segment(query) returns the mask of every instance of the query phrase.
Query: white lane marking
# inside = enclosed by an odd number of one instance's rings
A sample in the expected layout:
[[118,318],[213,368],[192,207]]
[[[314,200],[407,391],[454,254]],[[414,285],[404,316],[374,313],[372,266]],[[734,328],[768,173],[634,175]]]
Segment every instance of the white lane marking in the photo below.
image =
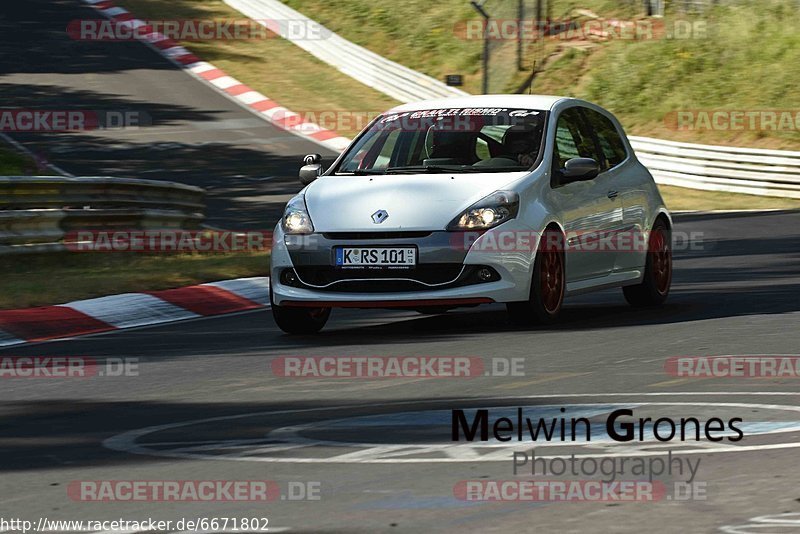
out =
[[[334,411],[353,409],[351,405],[329,407],[259,412],[194,420],[155,426],[134,430],[108,438],[102,444],[107,448],[129,453],[171,458],[266,462],[271,463],[338,463],[337,457],[252,457],[189,453],[183,451],[151,449],[148,443],[136,443],[141,437],[158,432],[202,424],[264,416]],[[307,425],[301,425],[273,430],[265,438],[261,451],[269,452],[271,447],[283,447],[289,444],[306,444],[310,446],[353,446],[382,451],[387,447],[407,448],[413,452],[431,453],[453,445],[435,445],[417,446],[413,444],[395,446],[371,443],[326,442],[299,437],[293,431],[306,427],[312,428],[320,421]],[[595,394],[561,394],[502,397],[483,399],[485,403],[506,400],[522,401],[536,399],[563,398],[641,397],[729,395],[742,396],[800,396],[800,392],[725,392],[721,393],[701,392],[682,392],[676,393],[649,392],[645,393]],[[743,446],[728,446],[704,443],[693,444],[696,448],[676,452],[681,455],[800,448],[800,442],[783,443]],[[444,463],[475,462],[474,458],[457,457],[433,458],[378,458],[373,453],[369,459],[359,455],[354,456],[341,453],[342,463]],[[657,406],[666,405],[741,407],[783,411],[800,412],[800,406],[765,404],[690,402],[664,402],[640,403],[641,406],[653,405]],[[588,457],[654,456],[663,454],[663,450],[642,449],[653,444],[645,442],[639,448],[617,445],[616,452],[587,453],[575,456]],[[480,457],[479,461],[508,461],[507,451],[500,450],[503,454],[496,453]],[[424,405],[419,400],[375,404],[382,407]],[[798,431],[792,427],[788,429],[768,431],[759,434],[773,434]],[[451,403],[476,402],[475,398],[451,399]],[[225,448],[226,442],[221,441],[219,449]]]
[[777,524],[791,524],[800,526],[800,513],[783,513],[785,514],[773,515],[768,515],[760,516],[750,519],[750,521],[758,523]]
[[199,315],[151,295],[140,293],[129,293],[72,302],[62,306],[74,309],[118,328],[127,328],[195,318],[200,317]]
[[800,533],[800,513],[785,513],[781,514],[760,516],[749,519],[748,523],[739,525],[727,525],[719,528],[720,531],[729,534],[760,534],[766,530],[774,534],[788,532],[797,534]]
[[[353,422],[357,424],[358,420],[381,419],[377,416],[362,416],[314,422],[310,424],[279,428],[266,435],[267,439],[292,443],[304,443],[311,447],[340,447],[360,448],[363,454],[347,454],[330,457],[326,460],[333,463],[352,463],[353,458],[365,463],[374,463],[373,460],[394,456],[424,455],[443,454],[457,462],[465,462],[475,455],[466,456],[465,451],[469,449],[481,450],[481,461],[508,461],[508,450],[521,446],[521,443],[505,443],[501,442],[456,444],[448,443],[419,445],[413,444],[389,445],[377,445],[370,443],[335,441],[302,437],[299,433],[305,430],[318,430],[334,427],[338,424]],[[641,444],[625,445],[601,437],[589,443],[560,442],[556,441],[541,444],[540,448],[549,449],[556,447],[583,447],[615,452],[601,452],[585,454],[575,454],[575,458],[588,458],[634,456],[654,456],[663,454],[664,450],[656,450],[651,440]],[[694,454],[724,452],[741,452],[744,448],[735,446],[725,447],[719,444],[700,441],[692,444],[697,449],[675,450],[675,454]],[[668,403],[642,403],[635,406],[711,406],[772,409],[774,405],[741,404],[727,403]],[[800,425],[794,421],[794,425],[776,429],[749,431],[748,436],[795,432],[800,431]],[[413,416],[423,411],[389,414],[390,418],[404,415]],[[553,458],[566,457],[557,454],[553,455],[537,454],[540,458]],[[800,408],[788,407],[784,411],[800,411]],[[624,406],[634,408],[629,403]],[[565,404],[564,407],[575,406]],[[800,442],[794,445],[800,447]]]
[[243,298],[256,302],[265,306],[270,305],[269,296],[269,277],[253,277],[231,280],[209,283],[203,285],[216,287],[232,293]]

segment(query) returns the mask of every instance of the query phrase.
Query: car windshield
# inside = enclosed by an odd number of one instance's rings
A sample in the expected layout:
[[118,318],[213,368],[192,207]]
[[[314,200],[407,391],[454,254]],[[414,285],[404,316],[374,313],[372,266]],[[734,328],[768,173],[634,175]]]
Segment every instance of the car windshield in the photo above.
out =
[[502,108],[456,108],[413,111],[386,114],[375,120],[344,157],[334,173],[338,175],[419,173],[424,172],[503,172],[528,170],[539,162],[547,113],[541,110]]

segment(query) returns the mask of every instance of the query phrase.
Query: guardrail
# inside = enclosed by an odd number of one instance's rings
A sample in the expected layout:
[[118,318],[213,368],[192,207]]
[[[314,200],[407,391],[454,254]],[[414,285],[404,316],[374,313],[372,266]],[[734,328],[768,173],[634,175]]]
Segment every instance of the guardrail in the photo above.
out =
[[[351,42],[332,32],[318,23],[276,0],[225,0],[225,3],[252,19],[271,29],[276,29],[280,35],[324,62],[331,65],[351,77],[402,102],[468,95],[464,91],[451,87],[436,79],[394,62]],[[302,24],[303,30],[302,35],[294,35],[289,25],[297,25]],[[320,38],[309,38],[308,35],[323,36]]]
[[652,173],[657,183],[667,185],[703,190],[800,199],[800,152],[691,144],[641,137],[630,137],[631,143],[639,159]]
[[[649,168],[657,183],[694,189],[800,199],[800,152],[725,147],[674,142],[642,137],[630,137],[632,145],[642,163]],[[445,97],[462,96],[467,93],[384,58],[343,38],[277,0],[225,0],[226,4],[273,30],[296,45],[355,79],[403,102]],[[288,25],[302,23],[303,35],[293,35]],[[313,39],[307,35],[325,36]]]
[[165,229],[198,228],[204,219],[205,191],[200,188],[177,183],[103,177],[72,178],[48,177],[0,177],[0,254],[44,252],[64,250],[63,238],[67,232],[88,229]]

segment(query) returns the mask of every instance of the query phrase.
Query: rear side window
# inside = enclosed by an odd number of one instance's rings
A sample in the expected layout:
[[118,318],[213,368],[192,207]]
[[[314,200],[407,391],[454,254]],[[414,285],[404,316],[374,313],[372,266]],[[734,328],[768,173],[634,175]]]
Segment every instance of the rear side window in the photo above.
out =
[[584,108],[583,110],[588,121],[595,133],[606,161],[606,169],[611,168],[623,162],[627,157],[625,146],[617,129],[611,120],[602,114],[592,109]]
[[557,123],[554,162],[558,169],[564,168],[567,161],[574,158],[592,158],[601,161],[596,151],[596,146],[591,134],[586,128],[578,108],[570,108],[561,114]]

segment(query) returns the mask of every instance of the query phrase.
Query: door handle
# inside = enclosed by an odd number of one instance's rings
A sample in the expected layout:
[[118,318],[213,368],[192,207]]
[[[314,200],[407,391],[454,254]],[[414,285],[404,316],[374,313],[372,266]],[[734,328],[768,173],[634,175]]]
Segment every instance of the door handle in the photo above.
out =
[[607,196],[608,196],[609,199],[614,199],[618,197],[619,193],[618,191],[609,191]]

